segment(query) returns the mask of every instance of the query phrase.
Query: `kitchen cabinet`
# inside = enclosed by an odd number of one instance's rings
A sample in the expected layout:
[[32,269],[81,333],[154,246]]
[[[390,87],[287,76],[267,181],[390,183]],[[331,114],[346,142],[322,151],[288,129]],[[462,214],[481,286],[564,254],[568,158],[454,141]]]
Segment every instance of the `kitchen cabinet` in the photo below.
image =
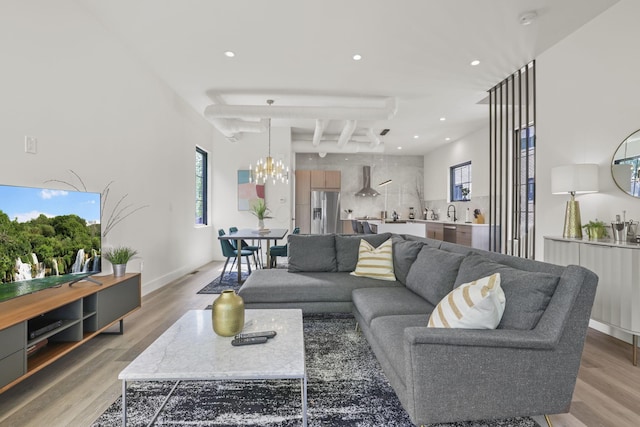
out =
[[295,170],[295,202],[297,206],[299,204],[304,205],[302,204],[310,205],[311,178],[311,171],[307,170]]
[[325,189],[340,190],[341,184],[341,171],[335,171],[312,170],[310,172],[311,189]]
[[440,240],[444,240],[444,224],[431,222],[426,224],[426,237],[433,239]]
[[341,171],[325,171],[325,189],[335,189],[340,190],[341,186]]
[[432,221],[426,221],[416,220],[416,222],[426,222],[426,237],[433,239],[449,242],[484,250],[489,250],[489,233],[492,228],[487,224],[472,224]]
[[570,239],[544,236],[544,243],[545,261],[563,266],[573,264],[582,266],[596,273],[599,278],[594,303],[591,314],[591,319],[628,333],[632,335],[632,363],[637,366],[637,355],[638,335],[640,335],[640,271],[640,245],[632,243],[624,243],[602,240],[594,241]]

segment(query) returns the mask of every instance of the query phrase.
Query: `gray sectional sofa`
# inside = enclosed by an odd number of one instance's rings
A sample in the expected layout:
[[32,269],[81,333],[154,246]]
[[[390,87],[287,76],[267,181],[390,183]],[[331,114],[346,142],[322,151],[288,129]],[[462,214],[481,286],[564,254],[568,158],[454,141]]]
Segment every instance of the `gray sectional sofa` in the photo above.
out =
[[[355,235],[289,236],[289,269],[256,270],[239,290],[247,308],[300,308],[305,312],[352,312],[391,384],[414,423],[418,425],[435,423],[549,414],[567,412],[571,401],[597,284],[597,275],[579,266],[563,267],[475,249],[436,240],[386,233],[377,235]],[[495,330],[427,328],[428,320],[438,302],[456,287],[496,272],[500,273],[506,304],[500,324]],[[375,246],[393,238],[393,261],[396,281],[386,281],[350,275],[356,265],[361,237]]]

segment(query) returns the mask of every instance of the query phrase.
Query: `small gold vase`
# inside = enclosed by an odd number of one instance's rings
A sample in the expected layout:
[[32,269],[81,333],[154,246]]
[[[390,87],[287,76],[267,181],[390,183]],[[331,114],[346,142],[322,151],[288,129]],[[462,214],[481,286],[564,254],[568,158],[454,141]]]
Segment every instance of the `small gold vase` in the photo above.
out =
[[244,302],[242,298],[236,294],[234,290],[224,290],[214,301],[212,307],[212,324],[214,332],[221,336],[228,337],[233,336],[241,332],[244,326],[245,312]]

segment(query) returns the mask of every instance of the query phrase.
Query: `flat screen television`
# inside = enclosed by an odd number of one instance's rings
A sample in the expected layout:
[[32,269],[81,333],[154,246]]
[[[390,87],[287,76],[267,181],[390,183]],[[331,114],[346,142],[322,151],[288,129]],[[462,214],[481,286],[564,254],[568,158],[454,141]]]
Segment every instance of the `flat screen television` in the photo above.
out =
[[0,185],[0,302],[34,292],[87,278],[101,271],[101,224],[101,200],[100,193],[61,190],[55,189]]

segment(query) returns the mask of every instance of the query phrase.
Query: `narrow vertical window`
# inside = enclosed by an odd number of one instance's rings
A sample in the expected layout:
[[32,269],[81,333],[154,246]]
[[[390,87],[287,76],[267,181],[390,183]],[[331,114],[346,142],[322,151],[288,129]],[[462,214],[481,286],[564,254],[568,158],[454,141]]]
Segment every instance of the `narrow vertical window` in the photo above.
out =
[[208,204],[207,191],[207,169],[208,171],[207,162],[207,153],[203,150],[197,147],[196,147],[195,170],[195,187],[196,191],[195,208],[195,223],[198,225],[207,225],[207,208]]
[[451,202],[458,201],[466,201],[470,200],[471,187],[472,183],[471,174],[471,161],[465,163],[453,166],[450,169],[450,189],[449,193]]

